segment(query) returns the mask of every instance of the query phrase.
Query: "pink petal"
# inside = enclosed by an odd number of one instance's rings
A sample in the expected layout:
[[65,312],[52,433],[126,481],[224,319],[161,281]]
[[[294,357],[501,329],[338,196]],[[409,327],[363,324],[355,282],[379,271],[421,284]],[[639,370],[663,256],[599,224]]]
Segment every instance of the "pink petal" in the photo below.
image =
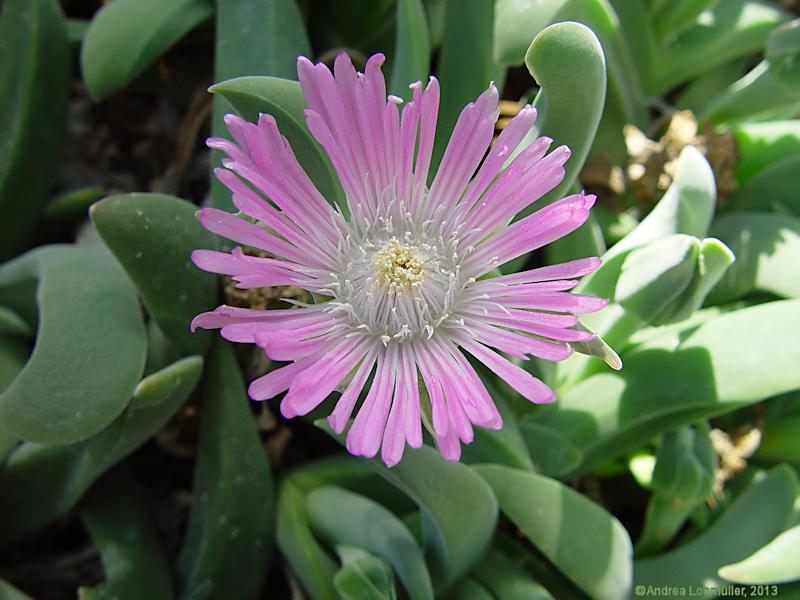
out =
[[485,273],[502,264],[562,237],[576,229],[585,222],[595,199],[593,195],[586,196],[582,193],[558,201],[517,222],[480,244],[475,252],[467,259],[477,275]]
[[311,365],[301,374],[295,377],[286,395],[281,403],[281,412],[286,418],[307,414],[322,402],[336,387],[364,356],[368,344],[370,339],[355,337],[346,339],[337,345],[332,344],[330,348],[326,349],[322,358]]
[[360,394],[368,377],[372,370],[375,363],[377,354],[374,349],[369,351],[361,363],[356,373],[344,392],[340,397],[334,409],[327,419],[335,433],[341,434],[348,422]]
[[538,379],[534,377],[529,373],[486,347],[465,337],[461,337],[458,343],[477,359],[483,363],[525,398],[534,403],[549,403],[555,401],[555,395],[553,391]]

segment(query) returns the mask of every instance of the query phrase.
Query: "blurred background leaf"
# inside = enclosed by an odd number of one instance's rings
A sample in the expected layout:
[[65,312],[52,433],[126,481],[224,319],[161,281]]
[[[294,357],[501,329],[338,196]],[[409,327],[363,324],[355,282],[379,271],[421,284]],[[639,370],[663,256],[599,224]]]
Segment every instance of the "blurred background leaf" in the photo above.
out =
[[3,132],[0,142],[0,211],[15,218],[0,219],[0,260],[10,258],[27,246],[57,175],[66,126],[69,94],[69,49],[65,23],[61,8],[56,0],[5,0],[0,7],[0,128]]

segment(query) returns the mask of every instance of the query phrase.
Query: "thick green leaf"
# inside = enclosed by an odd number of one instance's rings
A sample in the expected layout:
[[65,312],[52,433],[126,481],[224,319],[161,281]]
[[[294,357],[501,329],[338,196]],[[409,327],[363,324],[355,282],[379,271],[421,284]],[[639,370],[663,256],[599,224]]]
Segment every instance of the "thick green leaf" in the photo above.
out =
[[582,495],[557,481],[535,474],[497,465],[481,465],[473,468],[489,483],[497,498],[501,509],[525,535],[549,560],[590,597],[602,600],[622,599],[628,597],[632,575],[631,544],[626,530],[614,517]]
[[331,546],[346,545],[361,548],[384,559],[394,568],[412,600],[423,599],[433,599],[433,589],[422,551],[404,524],[391,512],[379,504],[365,497],[335,486],[323,486],[312,491],[307,498],[307,509],[310,522],[314,531]]
[[[779,52],[774,62],[768,58],[762,61],[740,79],[734,82],[708,105],[704,117],[716,123],[723,123],[767,115],[776,110],[788,109],[790,112],[800,104],[800,83],[794,75],[791,66],[796,59],[794,47],[793,51],[786,54]],[[775,29],[768,39],[781,38],[780,33],[789,27],[788,32],[793,33],[800,30],[789,23]]]
[[779,296],[793,298],[800,297],[800,264],[797,259],[800,254],[800,219],[794,217],[767,213],[743,212],[726,213],[716,219],[712,227],[712,233],[727,243],[737,257],[737,261],[724,277],[711,295],[711,301],[718,303],[736,299],[755,291],[768,292]]
[[[593,30],[579,23],[567,22],[548,26],[538,33],[531,43],[525,55],[525,64],[541,89],[534,103],[539,113],[538,134],[550,137],[557,143],[567,145],[573,154],[565,166],[565,175],[561,183],[545,197],[544,201],[553,200],[565,195],[577,177],[589,152],[601,117],[606,96],[606,62],[603,49]],[[528,214],[542,205],[540,201],[521,212],[521,216]]]
[[421,0],[397,0],[397,6],[396,41],[394,54],[392,58],[392,69],[390,89],[392,93],[407,100],[411,95],[408,85],[419,80],[423,82],[428,78],[430,66],[431,45],[430,38],[425,10]]
[[800,87],[800,69],[798,69],[798,57],[800,53],[800,19],[796,19],[777,27],[770,33],[767,44],[766,57],[770,64],[770,68],[781,82],[790,87],[797,92]]
[[[774,469],[751,484],[709,528],[693,540],[667,553],[635,562],[634,578],[637,585],[652,586],[673,585],[699,587],[721,587],[727,585],[716,573],[721,567],[744,559],[766,544],[783,530],[791,515],[797,488],[796,476],[790,468],[783,466]],[[713,597],[701,591],[698,595],[702,597]]]
[[485,0],[460,0],[456,2],[447,1],[443,38],[437,68],[437,75],[441,84],[441,99],[436,131],[436,137],[431,166],[431,174],[435,173],[459,114],[467,103],[474,101],[493,81],[501,89],[506,72],[493,62],[492,55],[494,9],[493,2]]
[[490,590],[497,600],[552,600],[553,597],[548,590],[516,564],[498,550],[491,549],[472,572],[477,581],[485,585],[486,589]]
[[113,600],[119,598],[146,598],[150,600],[171,600],[173,593],[169,564],[146,506],[146,500],[134,481],[129,471],[123,465],[110,473],[97,484],[80,506],[81,518],[101,556],[106,577],[106,583],[90,588],[79,588],[79,600]]
[[497,600],[484,586],[471,576],[467,576],[459,581],[444,597],[450,600]]
[[658,325],[681,321],[692,315],[702,304],[706,296],[734,261],[734,256],[730,249],[716,239],[701,240],[684,234],[674,234],[633,250],[625,257],[615,291],[615,301],[646,323]]
[[[574,22],[583,24],[590,28],[599,39],[609,72],[609,105],[613,105],[613,111],[619,115],[622,125],[626,122],[642,123],[646,117],[644,110],[643,94],[636,67],[629,50],[622,38],[620,21],[608,0],[499,0],[496,9],[495,57],[501,64],[518,65],[531,41],[548,26],[555,23]],[[605,97],[605,72],[603,72],[603,82],[600,86],[593,72],[577,94],[582,98],[569,98],[570,103],[583,103],[602,113]],[[583,76],[578,73],[584,68],[580,61],[569,63],[569,68],[561,76],[573,77],[579,81]],[[594,135],[596,123],[591,128],[590,140]],[[599,100],[599,107],[592,106]]]
[[736,178],[739,185],[744,185],[757,174],[775,164],[782,159],[800,154],[800,119],[794,120],[745,123],[731,128],[736,137],[739,159],[736,169]]
[[764,48],[768,35],[772,28],[787,20],[787,14],[781,9],[760,0],[725,0],[719,2],[707,13],[708,17],[697,21],[694,25],[671,40],[656,57],[655,74],[650,92],[660,95],[680,83],[711,71],[734,59],[752,54]]
[[796,560],[800,552],[800,526],[796,526],[781,533],[769,543],[740,562],[723,566],[718,571],[718,575],[725,580],[743,584],[772,584],[800,580],[800,561]]
[[188,600],[200,597],[208,599],[230,598],[231,590],[236,589],[236,597],[245,600],[258,597],[267,574],[274,524],[274,494],[270,467],[251,414],[243,381],[230,346],[225,342],[217,339],[210,356],[204,381],[199,446],[193,486],[193,507],[179,562],[182,581],[181,597]]
[[584,453],[584,461],[573,473],[582,471],[608,458],[615,457],[674,427],[703,418],[724,413],[771,396],[800,388],[800,339],[785,332],[800,329],[800,300],[786,300],[759,305],[715,316],[699,324],[688,321],[684,328],[665,329],[665,333],[638,346],[625,355],[625,368],[618,374],[603,373],[594,375],[561,393],[558,402],[525,418],[557,430]]
[[337,548],[344,564],[334,577],[334,585],[342,600],[396,600],[397,596],[391,569],[385,560],[355,547],[341,546]]
[[682,90],[674,104],[676,108],[683,110],[690,110],[697,115],[703,115],[706,107],[721,93],[740,78],[745,73],[748,62],[746,58],[739,58],[728,63],[689,82]]
[[[216,7],[216,22],[214,79],[218,82],[244,76],[269,76],[296,79],[296,59],[298,55],[310,55],[311,51],[302,16],[294,0],[213,0]],[[227,134],[222,116],[231,110],[224,93],[214,99],[212,122],[212,136],[223,137]],[[219,208],[231,208],[230,192],[212,177],[212,204]],[[305,166],[293,131],[285,131],[279,119],[278,124],[291,143],[301,162]],[[219,166],[220,153],[215,150],[212,154],[211,167]],[[271,110],[260,109],[266,112],[278,118]],[[320,187],[324,195],[329,191]]]
[[635,65],[643,88],[647,89],[649,80],[652,75],[652,66],[657,48],[652,23],[641,0],[609,0],[610,4],[617,16],[619,23],[621,40],[626,46],[631,60]]
[[608,297],[612,295],[625,257],[631,250],[672,234],[685,234],[697,237],[705,237],[712,218],[716,201],[716,192],[714,176],[709,164],[700,152],[692,146],[686,146],[680,154],[673,183],[653,210],[627,235],[610,249],[603,257],[603,265],[596,271],[583,279],[579,289],[583,292]]
[[642,533],[636,544],[637,554],[651,554],[668,543],[679,530],[692,511],[712,493],[716,464],[707,424],[703,422],[694,427],[686,426],[667,433],[663,437],[650,483],[654,492],[648,504]]
[[731,207],[737,210],[768,211],[791,214],[800,218],[800,195],[796,193],[800,186],[800,153],[777,160],[750,178],[730,196],[729,201]]
[[768,420],[762,432],[762,439],[756,454],[758,459],[774,462],[780,462],[787,461],[796,464],[800,464],[800,414],[790,416],[783,416],[778,419]]
[[774,71],[766,61],[762,61],[752,71],[736,82],[707,109],[706,118],[715,123],[739,122],[745,119],[770,118],[777,111],[787,111],[792,117],[800,105],[800,86],[792,88],[786,85],[776,76]]
[[[0,335],[26,337],[30,336],[34,333],[31,325],[15,312],[5,307],[0,306]],[[1,382],[0,384],[0,390],[4,387]],[[0,377],[0,382],[3,381]]]
[[5,600],[32,600],[32,598],[0,578],[0,599]]
[[[488,486],[470,467],[459,463],[449,463],[435,450],[427,445],[417,449],[409,449],[400,463],[389,470],[379,459],[372,459],[368,462],[386,479],[413,500],[420,508],[423,518],[423,533],[427,550],[431,551],[430,570],[437,588],[443,588],[460,578],[478,560],[490,541],[497,521],[497,503]],[[324,420],[315,423],[343,444],[343,436],[334,436]],[[458,503],[453,502],[452,498],[460,498]],[[464,523],[469,523],[470,527],[464,527]]]
[[122,412],[143,372],[146,347],[146,334],[135,290],[122,269],[110,255],[98,250],[75,246],[55,245],[36,249],[0,267],[0,299],[25,317],[35,301],[38,306],[38,331],[34,349],[25,367],[0,397],[0,425],[24,440],[42,443],[68,443],[83,440],[103,429]]
[[582,452],[566,438],[557,431],[534,422],[528,421],[522,421],[519,426],[537,470],[542,474],[551,477],[559,477],[571,471],[581,464],[583,457]]
[[189,329],[190,320],[199,313],[214,307],[217,293],[215,278],[206,275],[192,265],[189,254],[196,248],[214,248],[215,238],[200,226],[195,216],[196,206],[172,196],[157,194],[127,194],[108,198],[94,205],[91,210],[91,218],[102,238],[135,283],[148,310],[168,339],[184,353],[203,353],[208,345],[209,337],[200,332],[192,334]]
[[654,25],[655,32],[660,39],[666,38],[668,35],[685,28],[694,22],[697,17],[711,6],[712,6],[719,0],[673,0],[673,1],[660,3],[651,13]]
[[187,398],[198,382],[203,364],[201,357],[188,357],[142,380],[136,388],[126,409],[111,425],[95,436],[77,444],[53,446],[25,443],[13,453],[4,469],[0,469],[0,524],[0,546],[48,524],[69,510],[100,475],[155,434]]
[[0,260],[14,255],[28,242],[57,173],[66,124],[69,91],[70,53],[64,19],[57,0],[5,0],[0,13],[0,131],[4,132],[0,139],[0,212],[14,217],[0,220]]
[[645,321],[660,325],[663,320],[662,316],[691,284],[700,252],[698,239],[684,234],[674,234],[633,250],[625,259],[615,289],[615,300]]
[[282,554],[287,561],[293,572],[313,600],[340,600],[333,583],[333,579],[337,571],[337,564],[318,542],[312,533],[308,517],[305,498],[301,488],[289,477],[280,486],[277,499],[276,540]]
[[317,143],[306,126],[303,111],[306,105],[298,82],[272,77],[240,77],[211,86],[210,91],[223,97],[239,115],[248,120],[255,121],[260,113],[267,113],[274,117],[282,134],[287,137],[298,160],[324,197],[331,203],[337,203],[342,207],[346,206],[341,185],[331,163],[321,145]]
[[[679,156],[673,183],[653,210],[627,235],[604,254],[602,266],[582,280],[576,291],[613,299],[625,258],[634,250],[673,234],[683,234],[699,237],[705,237],[711,221],[716,201],[715,178],[710,166],[701,153],[692,146],[686,146]],[[622,347],[630,336],[645,325],[639,317],[614,302],[597,313],[583,316],[581,320],[583,324],[600,335],[610,347]],[[559,363],[555,380],[563,384],[575,382],[584,377],[593,366],[587,357],[575,355],[566,361]],[[685,312],[694,304],[698,306],[704,295],[708,293],[707,284],[715,280],[711,277],[697,277],[697,286],[671,309]],[[587,354],[601,356],[613,369],[621,365],[614,354],[600,344],[601,340],[597,340],[596,354],[586,349]],[[714,272],[727,261],[716,260],[723,257],[711,247],[708,254],[715,266]],[[579,345],[576,350],[583,352]]]
[[114,0],[103,7],[92,20],[81,47],[81,65],[85,86],[94,100],[102,100],[131,82],[168,49],[186,34],[213,14],[213,0],[173,0],[167,3],[157,0]]

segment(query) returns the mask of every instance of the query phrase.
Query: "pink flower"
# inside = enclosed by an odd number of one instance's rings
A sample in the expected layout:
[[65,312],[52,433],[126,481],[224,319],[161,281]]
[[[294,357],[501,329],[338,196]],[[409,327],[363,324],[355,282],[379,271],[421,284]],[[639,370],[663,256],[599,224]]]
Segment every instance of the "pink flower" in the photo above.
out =
[[256,125],[229,114],[225,121],[235,142],[213,137],[207,144],[228,154],[216,176],[231,190],[234,206],[262,226],[213,208],[201,209],[198,220],[209,230],[238,243],[265,251],[275,258],[250,257],[237,248],[228,253],[197,249],[191,258],[204,271],[231,275],[241,288],[293,285],[329,298],[323,302],[291,309],[266,311],[223,306],[195,318],[191,327],[219,328],[225,340],[259,345],[270,359],[290,362],[251,382],[249,396],[262,401],[286,392],[279,408],[286,418],[309,413],[336,389],[343,391],[328,421],[335,432],[343,432],[371,373],[375,377],[346,437],[349,452],[370,458],[379,452],[389,467],[400,461],[406,444],[418,448],[423,442],[420,411],[420,378],[430,400],[435,441],[446,460],[458,460],[461,444],[473,441],[473,425],[499,430],[502,418],[467,355],[482,363],[532,403],[551,403],[556,395],[544,383],[500,354],[527,360],[529,355],[560,362],[573,353],[569,343],[590,339],[593,335],[576,329],[577,314],[596,311],[607,303],[599,298],[568,293],[579,277],[596,270],[601,261],[595,257],[485,279],[500,265],[560,238],[584,223],[595,198],[582,193],[562,199],[510,225],[513,216],[561,182],[570,152],[564,145],[547,154],[552,140],[541,137],[504,165],[534,123],[536,110],[526,106],[504,129],[491,149],[499,96],[494,84],[462,110],[433,183],[427,186],[439,101],[438,80],[412,84],[413,99],[400,110],[401,99],[386,95],[381,54],[370,57],[363,74],[357,73],[347,55],[338,56],[333,72],[302,57],[297,62],[309,129],[330,157],[346,193],[350,218],[331,208],[298,163],[272,116],[261,115]]

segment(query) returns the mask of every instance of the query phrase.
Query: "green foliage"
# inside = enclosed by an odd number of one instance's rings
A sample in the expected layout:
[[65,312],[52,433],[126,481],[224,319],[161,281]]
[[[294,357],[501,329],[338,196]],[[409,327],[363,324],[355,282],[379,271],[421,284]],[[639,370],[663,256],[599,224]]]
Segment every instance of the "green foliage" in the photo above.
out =
[[69,49],[64,18],[57,0],[8,0],[1,4],[0,21],[0,131],[4,132],[0,140],[0,210],[5,216],[0,221],[0,259],[7,259],[25,248],[33,233],[38,218],[46,202],[57,171],[66,127],[69,92]]
[[438,63],[438,76],[441,87],[441,97],[431,169],[431,175],[435,172],[444,154],[447,143],[461,111],[466,104],[473,101],[493,82],[500,89],[505,78],[505,70],[495,63],[492,56],[493,30],[493,4],[484,0],[461,0],[457,2],[446,1],[443,38]]
[[[316,534],[331,546],[352,546],[364,549],[380,557],[394,568],[412,600],[433,599],[433,589],[422,551],[411,534],[400,520],[378,503],[340,488],[329,486],[323,486],[314,490],[307,498],[307,509],[311,525]],[[344,566],[352,570],[356,569],[343,559]]]
[[[483,465],[474,468],[490,485],[497,498],[501,509],[542,553],[591,598],[600,599],[627,598],[631,577],[631,544],[627,533],[620,523],[603,509],[559,482],[535,474],[495,465]],[[529,510],[534,503],[537,510]]]
[[[302,19],[295,0],[213,0],[216,10],[216,30],[214,72],[214,81],[219,82],[243,76],[271,76],[289,79],[296,79],[295,59],[299,55],[310,55],[310,49]],[[227,132],[222,117],[231,110],[224,93],[214,98],[211,135],[219,137],[225,136]],[[231,202],[226,189],[212,177],[212,204],[219,208],[231,208]],[[219,166],[219,156],[212,157],[212,167]],[[270,110],[263,111],[272,114]]]
[[55,245],[38,248],[0,267],[0,301],[17,310],[38,327],[34,349],[25,366],[0,396],[0,425],[26,441],[41,443],[68,443],[81,441],[101,431],[123,411],[143,371],[146,347],[145,330],[134,288],[116,262],[107,254],[80,247]]
[[[407,450],[407,454],[402,462],[390,470],[377,459],[371,459],[370,464],[386,479],[415,502],[420,509],[422,520],[422,530],[425,546],[431,553],[431,574],[437,586],[444,587],[458,580],[480,557],[491,539],[497,520],[497,501],[486,483],[470,468],[462,464],[446,462],[437,451],[428,446],[415,450]],[[451,495],[460,499],[458,503],[451,502]],[[466,522],[470,523],[469,529],[462,526]],[[318,424],[328,431],[327,424]]]
[[[561,183],[547,197],[551,199],[563,198],[575,180],[587,156],[599,124],[605,99],[606,77],[606,63],[600,43],[594,33],[584,25],[573,23],[560,23],[544,29],[533,40],[525,55],[525,64],[541,89],[534,104],[540,112],[538,127],[541,135],[545,135],[570,148],[572,155],[566,167],[566,173]],[[531,212],[535,206],[529,206],[526,213]],[[582,93],[587,89],[591,90],[591,94]]]
[[[800,270],[800,121],[799,20],[772,0],[115,0],[87,20],[88,10],[52,0],[0,0],[0,211],[0,424],[0,598],[22,600],[42,593],[38,583],[72,581],[75,548],[93,545],[106,575],[80,581],[79,598],[216,599],[302,596],[314,600],[497,600],[650,597],[649,587],[711,588],[768,584],[770,594],[789,597],[800,589],[797,469],[800,465]],[[228,190],[205,181],[220,157],[201,148],[204,135],[229,137],[221,116],[231,111],[250,121],[271,114],[315,186],[331,204],[346,210],[347,200],[333,164],[306,126],[306,102],[296,78],[297,55],[330,65],[345,51],[359,70],[377,50],[386,54],[387,90],[409,102],[411,82],[437,76],[442,91],[431,178],[462,108],[495,82],[502,99],[535,104],[539,118],[514,155],[543,134],[572,149],[564,180],[524,214],[587,185],[598,200],[586,225],[545,249],[502,266],[504,273],[599,254],[604,264],[574,289],[609,299],[607,308],[581,316],[575,329],[598,332],[592,340],[570,343],[576,354],[558,364],[538,359],[518,363],[556,391],[553,405],[532,406],[490,370],[474,364],[504,422],[499,431],[476,427],[460,464],[444,461],[429,434],[395,466],[343,454],[323,417],[342,388],[305,419],[282,420],[271,402],[254,410],[244,384],[278,366],[250,345],[231,346],[210,332],[189,333],[191,318],[218,305],[274,307],[294,289],[237,291],[191,265],[191,250],[218,246],[194,218],[199,205],[232,209]],[[668,135],[641,166],[627,123],[659,139],[676,108],[693,110],[703,136],[684,148]],[[627,176],[624,193],[605,190],[603,165]],[[422,419],[431,433],[432,403],[421,389]],[[78,77],[90,97],[104,106],[88,110]],[[502,119],[513,115],[513,104],[501,105]],[[68,113],[70,146],[62,152]]]
[[723,566],[718,571],[719,576],[728,581],[743,584],[773,584],[800,580],[800,567],[796,559],[798,550],[800,550],[800,526],[795,526],[778,535],[770,542],[743,560],[737,563]]
[[158,431],[186,399],[197,384],[202,366],[201,357],[188,357],[144,379],[136,387],[125,411],[101,432],[79,443],[64,445],[48,445],[24,443],[15,450],[0,473],[0,486],[3,490],[0,500],[0,513],[3,525],[0,529],[0,546],[46,525],[67,512],[103,473],[146,441]]
[[95,486],[80,507],[81,518],[102,558],[107,582],[91,588],[80,588],[79,593],[80,600],[111,600],[115,598],[146,598],[154,600],[170,600],[173,596],[171,577],[167,564],[167,559],[145,504],[145,500],[127,468],[120,466],[109,473]]
[[431,46],[426,14],[421,0],[397,0],[397,28],[396,41],[389,89],[398,96],[408,101],[411,95],[408,85],[417,81],[425,82],[429,73]]
[[85,85],[94,99],[102,100],[129,84],[169,48],[199,24],[211,17],[213,10],[212,0],[177,0],[165,4],[159,0],[116,0],[102,8],[91,22],[85,34],[81,49],[81,68]]
[[392,572],[387,563],[382,559],[372,555],[359,548],[341,546],[337,549],[344,565],[334,576],[334,585],[340,597],[344,600],[396,600],[397,596],[394,586]]
[[274,523],[272,478],[270,468],[250,413],[244,386],[231,349],[226,343],[217,340],[210,355],[203,383],[203,413],[200,430],[199,447],[192,492],[194,500],[186,536],[180,558],[181,598],[228,598],[231,589],[237,589],[237,597],[243,600],[257,598],[266,576],[263,565],[268,562],[271,551]]
[[217,293],[216,282],[194,267],[190,260],[191,251],[198,248],[214,248],[216,239],[201,227],[195,217],[196,207],[187,202],[174,197],[157,194],[129,194],[108,198],[93,205],[90,213],[93,223],[106,244],[136,285],[150,314],[167,337],[184,354],[203,353],[208,346],[209,337],[202,331],[193,333],[189,332],[189,324],[195,315],[214,308]]
[[702,586],[723,586],[726,582],[716,573],[721,567],[744,559],[769,542],[784,529],[792,512],[792,507],[797,491],[797,479],[793,471],[786,467],[777,467],[754,481],[703,534],[675,549],[661,555],[636,561],[633,580],[638,584],[657,586],[663,585]]
[[644,529],[636,545],[637,554],[650,554],[667,544],[679,530],[693,510],[710,496],[713,490],[715,463],[715,457],[706,422],[701,422],[695,426],[685,426],[666,433],[662,438],[650,484],[653,492],[647,507]]

